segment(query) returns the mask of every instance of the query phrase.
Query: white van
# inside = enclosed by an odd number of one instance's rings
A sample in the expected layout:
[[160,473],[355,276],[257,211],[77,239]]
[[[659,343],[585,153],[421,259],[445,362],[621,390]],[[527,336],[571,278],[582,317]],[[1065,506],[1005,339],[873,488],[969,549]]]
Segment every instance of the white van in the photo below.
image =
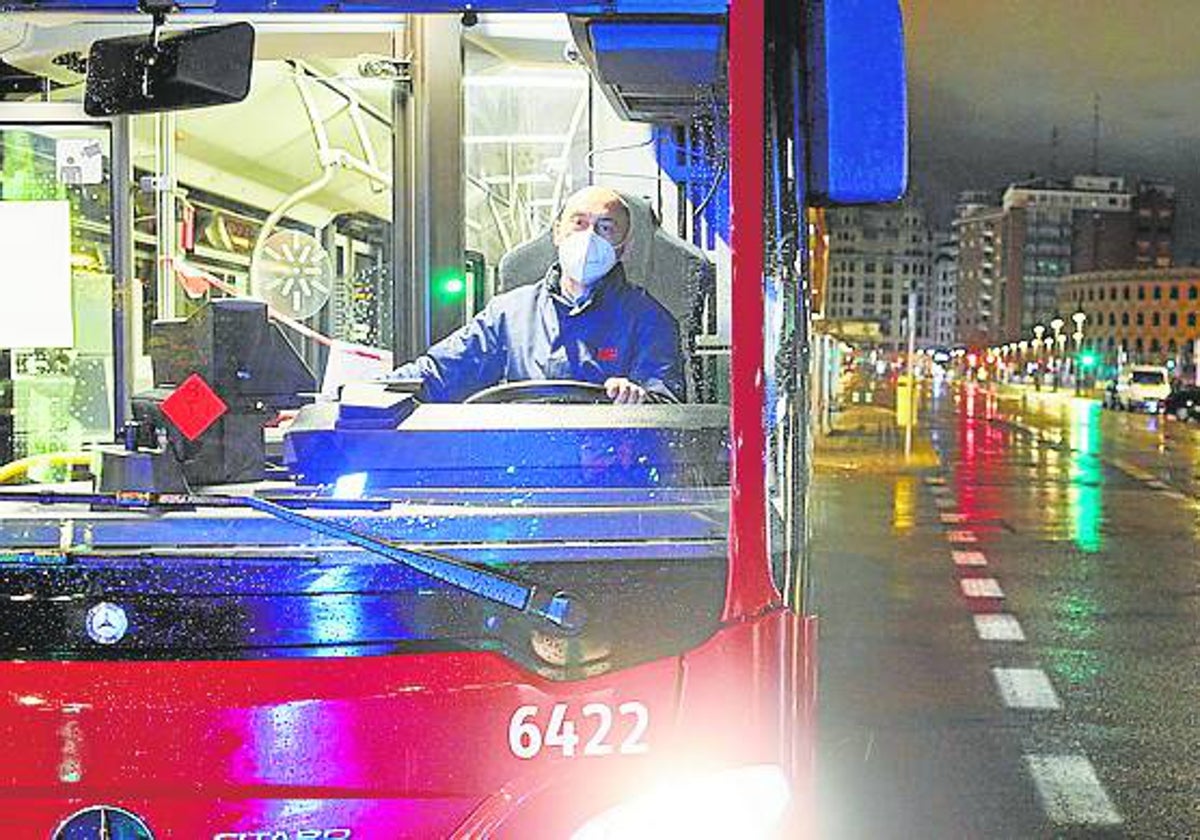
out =
[[1135,365],[1121,372],[1117,378],[1115,392],[1115,406],[1120,409],[1129,410],[1143,410],[1153,413],[1162,411],[1166,400],[1171,390],[1169,374],[1165,366]]

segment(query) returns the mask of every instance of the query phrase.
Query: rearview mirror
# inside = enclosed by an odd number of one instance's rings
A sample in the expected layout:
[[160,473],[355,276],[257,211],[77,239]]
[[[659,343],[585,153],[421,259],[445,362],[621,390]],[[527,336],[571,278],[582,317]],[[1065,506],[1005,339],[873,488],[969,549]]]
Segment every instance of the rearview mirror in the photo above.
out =
[[84,109],[89,116],[103,116],[193,108],[238,102],[245,98],[249,91],[254,41],[254,28],[245,22],[230,25],[192,29],[154,41],[153,36],[137,36],[98,40],[91,47],[88,59]]

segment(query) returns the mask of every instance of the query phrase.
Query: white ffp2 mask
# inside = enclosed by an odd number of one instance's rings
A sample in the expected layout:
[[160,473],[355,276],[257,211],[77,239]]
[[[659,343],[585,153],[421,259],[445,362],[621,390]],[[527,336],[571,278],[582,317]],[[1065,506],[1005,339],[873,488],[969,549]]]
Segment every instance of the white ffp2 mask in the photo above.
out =
[[585,286],[590,286],[607,274],[618,261],[614,246],[591,229],[571,232],[562,239],[558,246],[559,262],[564,275],[578,281]]

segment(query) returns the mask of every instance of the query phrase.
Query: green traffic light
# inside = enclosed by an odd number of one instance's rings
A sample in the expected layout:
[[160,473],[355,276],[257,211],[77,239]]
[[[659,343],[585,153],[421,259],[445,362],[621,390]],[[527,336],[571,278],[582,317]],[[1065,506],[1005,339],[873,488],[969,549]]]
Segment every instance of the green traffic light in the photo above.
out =
[[1091,353],[1086,353],[1080,356],[1080,364],[1082,368],[1087,369],[1092,367],[1096,364],[1097,360],[1096,356]]

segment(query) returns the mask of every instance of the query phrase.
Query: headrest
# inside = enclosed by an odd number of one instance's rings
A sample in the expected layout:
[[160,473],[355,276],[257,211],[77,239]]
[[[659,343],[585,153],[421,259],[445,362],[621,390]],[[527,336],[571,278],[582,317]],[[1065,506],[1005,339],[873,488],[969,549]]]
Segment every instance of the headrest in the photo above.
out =
[[[648,201],[641,197],[621,193],[630,211],[630,240],[621,258],[628,281],[648,290],[678,321],[685,335],[692,331],[698,302],[708,289],[714,275],[713,267],[701,250],[662,229]],[[538,236],[516,246],[501,258],[498,267],[498,293],[539,281],[557,258],[551,232],[547,230]]]

